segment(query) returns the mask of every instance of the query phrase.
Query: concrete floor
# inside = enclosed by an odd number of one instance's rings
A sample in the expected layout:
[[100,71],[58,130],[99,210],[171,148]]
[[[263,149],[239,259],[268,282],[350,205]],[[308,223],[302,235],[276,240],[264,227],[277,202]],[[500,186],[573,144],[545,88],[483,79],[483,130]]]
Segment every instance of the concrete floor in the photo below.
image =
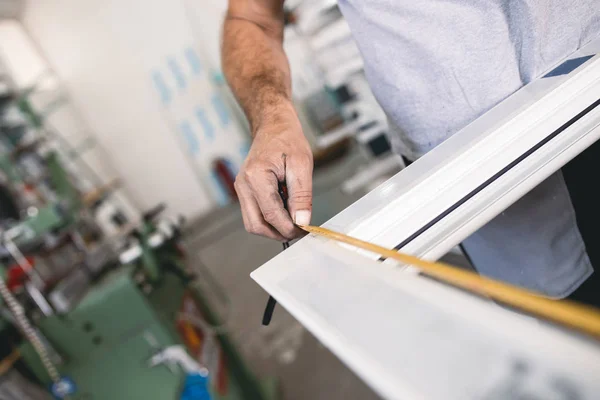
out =
[[281,244],[249,235],[243,229],[241,221],[237,221],[228,234],[208,246],[196,251],[198,259],[203,263],[222,286],[230,302],[228,314],[226,305],[221,304],[222,314],[227,314],[228,328],[244,357],[259,376],[273,376],[279,378],[281,391],[284,400],[324,399],[330,400],[341,399],[377,399],[375,395],[308,332],[280,305],[276,309],[271,323],[267,328],[261,325],[262,315],[268,295],[249,277],[249,273],[281,251]]
[[[204,266],[221,286],[229,300],[229,306],[222,299],[214,302],[227,322],[229,330],[240,351],[255,373],[263,377],[270,376],[278,378],[282,400],[330,400],[379,399],[375,394],[280,306],[276,308],[271,325],[265,328],[260,324],[268,295],[248,276],[252,271],[281,251],[281,243],[246,234],[237,205],[218,212],[203,220],[194,223],[187,237],[186,246],[195,263],[196,268],[202,271]],[[318,172],[315,178],[315,191],[313,223],[321,224],[360,197],[344,195],[338,188],[341,181],[352,173],[358,161],[351,157],[333,166]],[[220,299],[219,293],[212,293],[211,299]]]

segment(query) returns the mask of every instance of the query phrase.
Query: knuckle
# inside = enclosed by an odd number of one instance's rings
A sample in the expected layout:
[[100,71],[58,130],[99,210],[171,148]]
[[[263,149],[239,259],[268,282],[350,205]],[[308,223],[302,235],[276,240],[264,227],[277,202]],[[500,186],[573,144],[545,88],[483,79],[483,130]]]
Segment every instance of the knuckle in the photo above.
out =
[[265,220],[266,221],[271,224],[276,221],[278,220],[278,215],[279,215],[278,211],[273,209],[271,209],[263,211],[263,216]]
[[267,227],[259,225],[255,226],[253,226],[251,230],[248,230],[248,232],[254,235],[266,237],[269,237],[270,235],[270,231]]
[[281,235],[288,240],[290,240],[295,239],[297,235],[296,234],[294,229],[292,228],[281,233]]
[[260,227],[254,234],[259,236],[266,237],[271,237],[272,235],[271,231],[268,228],[264,227]]
[[246,161],[243,168],[245,172],[254,171],[260,163],[260,159],[254,158],[246,160]]
[[306,166],[314,164],[313,163],[313,157],[312,153],[300,153],[297,157],[299,162],[303,165],[307,165]]
[[255,182],[265,175],[266,168],[264,166],[262,162],[253,162],[246,167],[242,173],[245,181],[250,183]]
[[312,204],[312,192],[307,190],[298,190],[291,194],[290,198],[289,200],[293,202],[300,203],[305,203]]
[[234,182],[234,187],[237,193],[239,194],[242,189],[242,185],[243,177],[240,175],[242,174],[238,174],[235,179]]
[[256,224],[250,223],[245,223],[245,228],[247,232],[252,234],[256,234],[258,235],[261,230],[262,227]]
[[255,164],[253,163],[248,165],[240,172],[240,176],[243,180],[248,181],[255,175]]

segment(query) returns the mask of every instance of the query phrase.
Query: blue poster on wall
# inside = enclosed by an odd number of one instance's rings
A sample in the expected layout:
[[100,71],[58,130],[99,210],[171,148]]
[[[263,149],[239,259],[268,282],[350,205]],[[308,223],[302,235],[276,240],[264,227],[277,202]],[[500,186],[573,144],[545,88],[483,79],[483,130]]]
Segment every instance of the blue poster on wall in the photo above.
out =
[[[233,117],[233,111],[222,89],[223,81],[214,80],[214,76],[223,76],[207,66],[193,46],[185,46],[180,52],[168,55],[151,72],[151,81],[171,126],[175,127],[178,141],[190,161],[191,166],[202,181],[201,185],[210,192],[213,202],[217,205],[226,205],[235,194],[231,192],[231,185],[237,171],[247,155],[250,141],[245,129]],[[215,163],[223,160],[227,161],[226,173],[220,170],[220,175],[214,172]]]

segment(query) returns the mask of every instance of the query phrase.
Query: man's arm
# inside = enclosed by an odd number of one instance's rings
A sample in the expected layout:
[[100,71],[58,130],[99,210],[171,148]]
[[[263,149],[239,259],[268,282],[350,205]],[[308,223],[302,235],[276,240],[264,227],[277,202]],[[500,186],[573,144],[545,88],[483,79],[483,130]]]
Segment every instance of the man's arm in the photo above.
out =
[[[289,64],[283,49],[283,0],[229,0],[229,7],[224,24],[222,55],[223,69],[228,82],[248,118],[254,139],[248,156],[235,183],[242,210],[245,227],[249,232],[280,240],[289,239],[299,235],[293,223],[309,224],[312,205],[312,152],[304,135],[292,102]],[[288,185],[289,198],[288,202],[289,214],[284,208],[278,193],[278,182],[284,182]]]

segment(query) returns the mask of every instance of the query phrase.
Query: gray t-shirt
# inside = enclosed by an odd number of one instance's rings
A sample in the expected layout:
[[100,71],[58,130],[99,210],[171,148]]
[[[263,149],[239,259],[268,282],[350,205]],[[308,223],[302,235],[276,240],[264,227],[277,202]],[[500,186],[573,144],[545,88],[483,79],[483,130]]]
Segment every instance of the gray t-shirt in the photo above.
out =
[[[600,0],[339,0],[340,9],[348,22],[365,61],[365,71],[375,96],[388,116],[391,129],[390,138],[395,151],[414,159],[421,156],[592,39],[600,34]],[[480,273],[539,291],[553,297],[565,297],[593,272],[575,221],[574,212],[561,172],[555,174],[463,243]]]

